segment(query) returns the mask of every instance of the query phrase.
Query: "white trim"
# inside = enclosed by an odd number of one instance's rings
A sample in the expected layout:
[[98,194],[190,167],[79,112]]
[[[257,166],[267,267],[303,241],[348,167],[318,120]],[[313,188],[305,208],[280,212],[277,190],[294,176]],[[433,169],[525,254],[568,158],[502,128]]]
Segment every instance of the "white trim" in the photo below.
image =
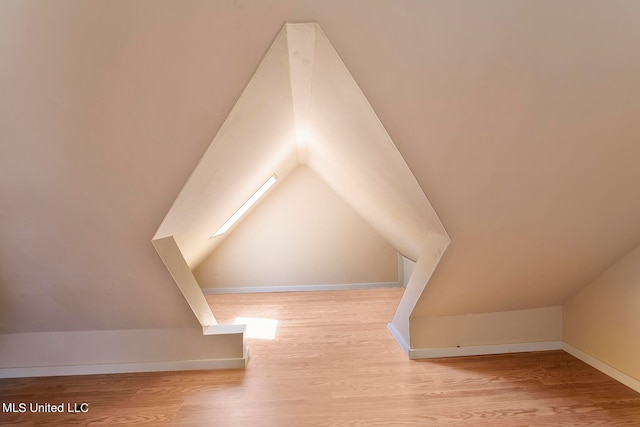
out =
[[451,347],[437,348],[410,349],[408,353],[410,359],[437,358],[482,355],[500,354],[509,353],[560,350],[562,350],[562,341],[543,341],[541,342],[535,342],[515,343],[488,345],[476,346]]
[[288,292],[315,291],[344,290],[367,289],[403,287],[403,284],[398,282],[374,282],[372,283],[335,284],[321,285],[302,285],[280,286],[239,287],[235,288],[202,288],[202,292],[206,295],[223,294],[248,293]]
[[594,357],[576,348],[565,342],[562,342],[562,349],[573,356],[623,384],[640,393],[640,380],[634,378],[624,373]]
[[175,371],[190,370],[203,370],[222,369],[245,368],[249,357],[249,352],[247,348],[244,357],[240,358],[216,359],[186,360],[130,363],[108,364],[80,365],[48,366],[34,367],[0,368],[0,378],[42,377],[49,376],[84,375],[132,373],[141,372]]
[[405,354],[409,355],[410,349],[409,350],[409,345],[407,342],[394,325],[390,322],[387,325],[387,327],[393,336],[394,338]]
[[245,334],[246,325],[221,325],[213,325],[203,326],[203,335],[215,335],[238,334]]
[[397,269],[398,269],[397,273],[398,283],[403,285],[403,287],[406,287],[406,283],[404,275],[404,266],[403,257],[402,255],[399,251],[397,254]]

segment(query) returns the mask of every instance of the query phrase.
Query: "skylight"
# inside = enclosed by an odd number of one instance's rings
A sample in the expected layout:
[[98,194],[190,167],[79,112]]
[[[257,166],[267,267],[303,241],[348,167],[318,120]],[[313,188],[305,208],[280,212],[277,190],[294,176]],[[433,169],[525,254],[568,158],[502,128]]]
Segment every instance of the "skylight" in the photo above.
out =
[[230,229],[237,220],[249,209],[254,205],[259,198],[263,196],[270,187],[275,183],[277,179],[276,175],[273,175],[234,213],[211,237],[215,237],[219,236],[223,234]]

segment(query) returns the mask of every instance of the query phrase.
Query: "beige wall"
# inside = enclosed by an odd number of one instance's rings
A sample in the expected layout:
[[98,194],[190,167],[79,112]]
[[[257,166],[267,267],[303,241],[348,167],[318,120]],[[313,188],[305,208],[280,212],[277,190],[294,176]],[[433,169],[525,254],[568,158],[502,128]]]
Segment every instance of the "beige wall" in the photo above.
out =
[[495,345],[521,343],[530,343],[556,341],[560,342],[562,338],[562,308],[558,306],[514,311],[446,316],[425,317],[411,318],[411,347],[417,349]]
[[262,201],[194,271],[194,275],[203,288],[220,288],[328,284],[341,284],[383,282],[397,282],[398,274],[397,252],[352,209],[307,167],[300,166],[278,185],[268,197]]
[[173,237],[169,236],[152,242],[156,250],[162,259],[167,269],[173,278],[184,297],[202,326],[216,325],[217,322],[210,308],[199,287],[199,285],[182,254]]
[[626,256],[616,263],[570,299],[564,304],[564,341],[572,346],[627,375],[640,381],[640,245]]
[[203,328],[179,328],[79,331],[49,332],[10,334],[0,335],[0,378],[9,377],[107,373],[166,370],[195,369],[208,369],[224,367],[243,367],[246,362],[246,348],[242,329],[225,326],[214,326],[212,331],[215,335],[203,335]]
[[[1,107],[0,192],[0,332],[11,335],[26,332],[190,328],[199,324],[149,242],[213,137],[217,134],[284,22],[318,21],[393,141],[415,176],[414,190],[423,189],[454,240],[417,305],[406,304],[416,318],[499,312],[559,306],[640,242],[640,199],[637,195],[640,124],[640,50],[640,3],[591,1],[543,2],[476,2],[460,7],[459,2],[372,1],[364,14],[362,2],[275,1],[269,2],[196,1],[180,3],[164,0],[151,3],[63,1],[34,2],[0,1]],[[254,144],[246,136],[280,136],[278,119],[294,112],[284,94],[266,103],[275,110],[254,124],[274,119],[271,132],[242,132],[227,146],[238,162],[220,154],[210,172],[220,191],[212,204],[222,220],[255,185],[262,169],[271,169],[277,152],[286,157],[287,139]],[[592,319],[591,314],[633,315],[618,280],[614,292],[595,299],[593,292],[605,293],[603,284],[576,295],[566,306],[568,341],[620,367],[626,362],[610,359],[593,341],[609,334],[604,325],[615,326],[608,340],[622,333],[627,336],[627,354],[638,356],[631,331],[608,318]],[[373,183],[384,186],[394,175],[383,151],[382,138],[360,140],[367,156],[359,159],[348,137],[364,134],[352,117],[371,123],[353,107],[354,114],[338,114],[331,109],[317,124],[326,123],[327,160],[320,166],[340,189],[349,176],[354,189],[353,164],[375,164]],[[387,203],[392,191],[385,191],[382,197],[351,201],[377,221],[378,229],[409,257],[417,234],[406,225],[419,222],[418,198],[399,197],[400,203]],[[284,59],[272,67],[265,87],[288,89]],[[313,106],[329,105],[329,83],[314,87]],[[381,213],[374,209],[386,204],[394,209]],[[395,165],[406,166],[395,153]],[[579,10],[580,19],[566,19]],[[190,243],[191,232],[179,242]],[[604,307],[612,301],[619,309]]]

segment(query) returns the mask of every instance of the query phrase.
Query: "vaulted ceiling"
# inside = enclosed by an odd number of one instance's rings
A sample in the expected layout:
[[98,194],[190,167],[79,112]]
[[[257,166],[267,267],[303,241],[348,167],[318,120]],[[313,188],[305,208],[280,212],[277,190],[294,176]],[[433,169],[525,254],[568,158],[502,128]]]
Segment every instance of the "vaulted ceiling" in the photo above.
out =
[[[171,244],[174,250],[159,250],[160,255],[204,327],[212,321],[195,277],[183,269],[186,263],[193,271],[233,230],[211,236],[267,178],[272,177],[276,186],[298,165],[307,165],[402,254],[415,260],[441,254],[449,242],[448,235],[428,200],[367,100],[317,23],[287,23],[278,35],[254,75],[173,204],[154,237],[154,246]],[[402,317],[406,323],[426,283],[426,278],[421,281],[413,280],[412,291],[405,292],[397,317]],[[424,250],[437,241],[431,251]]]
[[154,238],[174,236],[188,265],[194,269],[226,236],[210,237],[272,174],[281,181],[299,164],[306,164],[328,183],[335,191],[402,253],[416,260],[429,235],[436,233],[447,239],[446,232],[429,202],[373,110],[317,23],[286,24],[275,40],[249,83],[164,219]]
[[640,242],[640,167],[640,50],[640,5],[633,1],[500,2],[326,1],[171,1],[93,2],[71,1],[31,2],[6,0],[0,3],[0,200],[0,332],[145,328],[196,325],[195,319],[149,242],[171,205],[243,91],[284,22],[318,21],[375,111],[453,240],[412,315],[419,316],[511,310],[558,305]]

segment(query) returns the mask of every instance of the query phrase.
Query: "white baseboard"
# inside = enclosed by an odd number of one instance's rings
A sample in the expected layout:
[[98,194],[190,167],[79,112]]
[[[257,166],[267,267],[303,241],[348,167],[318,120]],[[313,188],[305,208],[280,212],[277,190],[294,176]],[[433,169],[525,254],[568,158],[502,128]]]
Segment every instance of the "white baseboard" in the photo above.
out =
[[408,354],[410,359],[440,358],[449,357],[484,355],[525,352],[557,350],[562,350],[562,341],[545,341],[540,342],[515,343],[475,346],[451,347],[439,348],[409,349]]
[[393,324],[391,322],[386,325],[398,344],[401,348],[405,354],[409,355],[409,351],[410,351],[409,345],[406,340],[402,336]]
[[594,357],[564,342],[563,341],[562,348],[563,350],[591,366],[623,384],[640,393],[640,381],[616,369]]
[[34,377],[78,375],[112,374],[146,372],[223,369],[242,368],[246,366],[249,356],[248,350],[243,358],[215,359],[191,360],[111,364],[81,365],[52,366],[32,367],[0,368],[0,378],[11,378]]
[[399,282],[375,282],[371,283],[336,284],[320,285],[302,285],[280,286],[264,286],[248,287],[226,288],[202,288],[202,292],[206,295],[221,294],[244,293],[257,293],[280,292],[292,292],[315,291],[345,290],[366,289],[386,288],[395,287],[403,287],[403,284]]

